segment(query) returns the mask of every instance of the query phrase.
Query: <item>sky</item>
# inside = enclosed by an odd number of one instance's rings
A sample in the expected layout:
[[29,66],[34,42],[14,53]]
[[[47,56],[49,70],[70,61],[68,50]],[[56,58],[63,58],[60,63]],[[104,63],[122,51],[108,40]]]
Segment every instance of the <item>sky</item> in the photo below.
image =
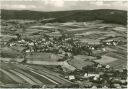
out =
[[96,1],[92,0],[93,1],[83,0],[2,0],[1,3],[1,9],[5,9],[18,10],[28,10],[43,11],[58,11],[73,10],[85,10],[100,9],[112,9],[127,10],[127,8],[128,2],[126,1],[119,0],[115,1],[106,1],[100,0]]

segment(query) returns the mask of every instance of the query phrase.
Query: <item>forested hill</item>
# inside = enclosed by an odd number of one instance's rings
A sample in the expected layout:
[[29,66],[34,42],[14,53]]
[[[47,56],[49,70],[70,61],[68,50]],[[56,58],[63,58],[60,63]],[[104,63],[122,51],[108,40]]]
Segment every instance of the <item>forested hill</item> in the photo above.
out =
[[103,20],[104,22],[113,23],[122,24],[126,25],[127,23],[127,11],[119,10],[106,9],[90,10],[80,10],[66,11],[62,11],[46,12],[37,11],[21,10],[3,10],[2,8],[1,13],[1,18],[4,19],[23,19],[36,20],[40,20],[50,18],[56,18],[49,21],[52,22],[61,22],[74,21],[72,20],[79,21],[88,21],[99,20]]

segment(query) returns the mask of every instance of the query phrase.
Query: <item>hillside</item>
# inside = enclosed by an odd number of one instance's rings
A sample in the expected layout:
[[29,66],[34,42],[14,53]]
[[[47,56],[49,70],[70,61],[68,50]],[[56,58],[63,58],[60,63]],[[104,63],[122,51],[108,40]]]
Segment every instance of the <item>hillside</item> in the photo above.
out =
[[63,22],[74,21],[74,20],[79,22],[84,21],[102,20],[106,23],[114,23],[126,25],[127,23],[127,13],[126,11],[118,10],[105,9],[93,10],[80,10],[66,11],[62,11],[46,12],[37,11],[21,10],[3,10],[2,8],[1,13],[1,18],[4,19],[8,20],[9,19],[21,19],[36,20],[40,20],[50,18],[55,18],[54,20],[50,20],[50,22]]

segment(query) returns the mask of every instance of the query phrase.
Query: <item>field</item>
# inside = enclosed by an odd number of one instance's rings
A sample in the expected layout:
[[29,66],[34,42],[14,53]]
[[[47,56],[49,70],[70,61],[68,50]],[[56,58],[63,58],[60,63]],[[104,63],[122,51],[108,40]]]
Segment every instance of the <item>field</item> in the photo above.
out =
[[92,59],[92,60],[96,58],[94,57],[88,56],[76,55],[78,56],[74,56],[74,59],[69,61],[68,63],[73,66],[77,69],[83,69],[81,68],[88,65],[92,65],[94,64],[87,59]]
[[33,85],[41,85],[39,86],[48,85],[63,84],[70,84],[71,82],[59,76],[62,76],[58,73],[52,72],[52,71],[47,69],[42,66],[30,65],[17,64],[11,63],[5,63],[1,62],[0,65],[1,63],[0,74],[1,72],[0,78],[0,82],[2,85],[0,86],[6,87],[6,84],[24,84],[22,85],[26,87],[25,84],[27,84],[29,88],[30,87]]
[[[99,21],[88,21],[90,22],[86,22],[86,24],[85,24],[81,22],[72,22],[62,23],[58,23],[46,24],[46,26],[36,24],[32,26],[30,26],[25,30],[24,37],[29,37],[27,38],[35,40],[40,38],[42,33],[49,33],[53,36],[54,33],[50,33],[53,31],[53,32],[57,32],[58,30],[56,29],[61,29],[67,33],[71,33],[75,35],[76,38],[83,42],[87,43],[91,45],[96,45],[100,44],[101,41],[108,42],[110,41],[108,40],[114,40],[119,41],[126,42],[126,27],[122,25],[114,24],[106,24]],[[115,63],[116,65],[116,61],[115,60],[120,60],[126,61],[126,46],[121,45],[117,45],[115,46],[107,46],[105,47],[107,51],[103,56],[104,57],[100,60],[96,60],[99,62],[101,61],[101,63],[105,64],[109,62],[104,61],[108,59],[110,60],[114,60]],[[20,30],[15,31],[17,32]],[[60,34],[59,31],[58,34]],[[56,36],[55,34],[54,36]],[[121,30],[118,30],[119,29]],[[35,33],[37,34],[34,34]],[[107,56],[104,56],[105,55]]]
[[[107,42],[110,38],[110,40],[114,40],[119,41],[126,42],[127,38],[126,40],[126,28],[122,26],[114,24],[113,25],[111,24],[105,24],[101,23],[95,24],[95,22],[87,22],[87,23],[84,27],[84,29],[82,25],[84,24],[78,23],[73,23],[81,26],[81,28],[78,28],[74,29],[76,28],[70,29],[68,31],[69,33],[72,32],[70,33],[76,34],[81,41],[89,43],[93,45],[96,45],[100,43],[101,39]],[[109,46],[105,47],[106,51],[107,52],[103,55],[102,59],[97,60],[97,62],[105,64],[109,64],[109,62],[111,66],[111,64],[111,63],[118,64],[120,59],[120,61],[125,61],[125,62],[127,61],[126,50],[126,45],[122,46],[124,45],[118,45],[116,46],[111,46],[111,47]],[[127,66],[125,65],[127,64],[122,62],[119,66],[122,68],[123,66]],[[117,31],[119,32],[117,32],[116,28],[120,28],[121,29]],[[114,66],[114,65],[112,66],[113,68]],[[117,66],[115,67],[116,69],[117,67]],[[68,27],[66,28],[68,29]]]
[[[17,24],[21,23],[21,21],[24,25],[24,29],[18,28],[14,28],[17,27],[8,20],[3,20],[5,26],[2,30],[1,43],[2,41],[1,54],[1,58],[3,58],[0,63],[0,85],[3,87],[10,86],[8,87],[14,86],[21,87],[19,86],[26,87],[30,87],[33,85],[41,85],[39,86],[46,85],[68,85],[72,84],[72,82],[64,78],[64,74],[66,74],[68,69],[70,72],[75,70],[76,69],[80,69],[80,70],[84,67],[89,65],[90,66],[94,64],[94,62],[99,63],[103,65],[109,65],[115,69],[122,69],[127,66],[127,38],[126,27],[123,25],[108,23],[104,23],[101,21],[89,21],[85,23],[86,22],[76,22],[54,23],[49,23],[45,24],[40,22],[33,23],[35,24],[30,23],[30,24],[26,26],[26,21],[21,20],[23,21],[18,20]],[[18,59],[23,59],[22,63],[18,63]],[[13,28],[17,30],[10,30],[8,27],[10,26]],[[11,58],[11,61],[5,60],[3,59],[10,58]],[[59,70],[58,65],[61,67],[61,71],[57,71]],[[6,36],[6,35],[10,35],[11,36]],[[76,51],[75,53],[72,50]],[[76,49],[78,46],[77,50]]]

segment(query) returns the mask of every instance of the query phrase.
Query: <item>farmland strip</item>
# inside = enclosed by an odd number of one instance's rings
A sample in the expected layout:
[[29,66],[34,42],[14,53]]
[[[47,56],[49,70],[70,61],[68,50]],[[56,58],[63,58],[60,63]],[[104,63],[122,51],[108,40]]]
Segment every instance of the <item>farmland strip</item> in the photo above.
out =
[[22,70],[24,71],[29,74],[30,74],[35,77],[35,78],[39,80],[44,84],[54,84],[50,81],[49,81],[43,77],[32,72],[28,70]]
[[[70,84],[72,83],[66,79],[63,78],[53,74],[48,72],[49,71],[45,71],[42,69],[43,70],[39,71],[42,75],[42,73],[48,76],[48,74],[50,78],[54,79],[55,81],[55,79],[58,80],[59,84],[61,82],[61,83],[65,83]],[[29,69],[36,71],[36,69],[31,68],[33,67],[28,66]],[[54,77],[55,78],[53,78],[53,77]],[[59,81],[60,81],[60,82],[59,82]]]
[[0,68],[0,71],[6,74],[7,75],[13,80],[19,83],[24,83],[24,82],[20,77],[16,76],[13,74],[7,71]]
[[0,83],[0,85],[3,85],[4,84],[1,80]]
[[58,84],[58,83],[47,77],[43,75],[32,70],[29,70],[32,72],[43,77],[48,80],[54,83],[54,84]]
[[9,70],[14,73],[15,73],[15,74],[23,79],[29,83],[33,85],[36,85],[36,83],[26,76],[20,73],[13,70]]
[[29,74],[21,70],[15,70],[15,71],[23,74],[27,77],[31,79],[35,82],[38,84],[36,85],[41,84],[42,84],[42,82]]

